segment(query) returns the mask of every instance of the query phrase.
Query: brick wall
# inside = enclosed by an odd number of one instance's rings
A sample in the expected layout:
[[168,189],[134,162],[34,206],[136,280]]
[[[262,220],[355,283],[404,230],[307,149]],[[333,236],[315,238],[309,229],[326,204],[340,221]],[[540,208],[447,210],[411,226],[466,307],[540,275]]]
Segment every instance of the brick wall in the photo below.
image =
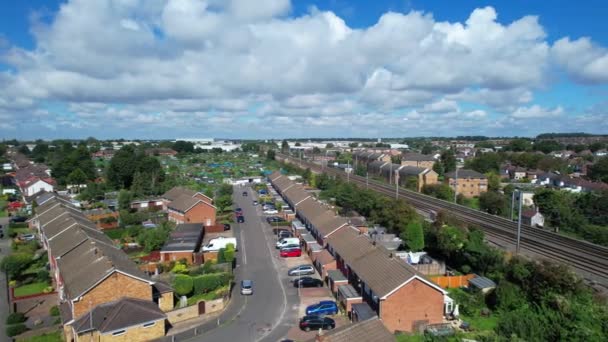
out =
[[83,296],[81,300],[74,303],[74,319],[78,319],[82,314],[86,313],[99,304],[115,301],[123,297],[131,297],[145,300],[152,301],[152,290],[151,285],[143,281],[115,272]]
[[380,317],[387,328],[390,332],[401,331],[412,332],[417,321],[424,321],[428,324],[437,324],[443,322],[443,295],[440,291],[417,279],[415,279],[401,288],[386,299],[380,302]]
[[184,308],[178,309],[172,311],[166,312],[167,316],[167,320],[172,324],[173,324],[194,318],[198,317],[198,305],[191,305],[193,306],[188,306]]
[[159,308],[164,312],[170,311],[174,309],[174,296],[173,292],[166,292],[168,293],[163,293],[159,299]]
[[206,225],[215,225],[216,221],[216,211],[213,207],[206,204],[200,203],[196,205],[185,214],[186,222],[193,223],[202,223]]
[[193,254],[192,252],[161,252],[161,261],[163,262],[178,261],[182,259],[186,259],[188,265],[189,264],[190,265],[194,263]]

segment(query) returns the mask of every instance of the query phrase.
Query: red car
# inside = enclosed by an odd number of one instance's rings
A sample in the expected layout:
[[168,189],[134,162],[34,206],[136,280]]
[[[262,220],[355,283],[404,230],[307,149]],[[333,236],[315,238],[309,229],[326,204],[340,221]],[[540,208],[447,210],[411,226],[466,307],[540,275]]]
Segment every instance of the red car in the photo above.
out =
[[299,248],[285,248],[280,251],[280,256],[283,257],[300,257],[302,253],[301,249]]

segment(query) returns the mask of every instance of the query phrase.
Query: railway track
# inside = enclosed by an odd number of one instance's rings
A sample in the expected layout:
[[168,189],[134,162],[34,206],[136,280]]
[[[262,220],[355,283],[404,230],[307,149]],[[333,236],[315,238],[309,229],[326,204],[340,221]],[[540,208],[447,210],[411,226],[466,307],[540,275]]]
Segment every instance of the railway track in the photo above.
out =
[[[546,259],[568,265],[586,280],[608,288],[608,248],[533,227],[522,225],[520,241],[520,254],[536,259]],[[516,244],[517,223],[507,219],[422,194],[400,187],[398,198],[403,199],[417,209],[427,212],[433,212],[445,211],[465,222],[477,226],[483,230],[488,240],[506,249],[512,249]],[[348,179],[352,182],[365,187],[392,198],[396,198],[396,190],[394,186],[381,182],[354,175],[349,175]],[[347,178],[346,173],[340,170],[329,168],[323,168],[319,165],[296,159],[277,153],[278,158],[287,159],[291,162],[305,168],[309,168],[316,172],[322,172],[342,178]]]

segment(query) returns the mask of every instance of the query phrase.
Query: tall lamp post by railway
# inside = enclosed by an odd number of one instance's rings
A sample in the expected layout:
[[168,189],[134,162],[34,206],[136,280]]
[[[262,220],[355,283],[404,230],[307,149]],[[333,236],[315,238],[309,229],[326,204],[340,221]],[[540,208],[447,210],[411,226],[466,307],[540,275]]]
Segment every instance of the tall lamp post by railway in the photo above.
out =
[[520,250],[521,231],[522,219],[522,194],[520,190],[517,190],[519,203],[518,204],[518,215],[517,234],[516,251],[516,255],[518,255]]
[[454,203],[457,203],[458,187],[458,168],[459,170],[458,164],[456,164],[455,173],[454,194]]
[[399,170],[395,170],[395,180],[396,194],[395,192],[396,199],[398,199],[399,193]]

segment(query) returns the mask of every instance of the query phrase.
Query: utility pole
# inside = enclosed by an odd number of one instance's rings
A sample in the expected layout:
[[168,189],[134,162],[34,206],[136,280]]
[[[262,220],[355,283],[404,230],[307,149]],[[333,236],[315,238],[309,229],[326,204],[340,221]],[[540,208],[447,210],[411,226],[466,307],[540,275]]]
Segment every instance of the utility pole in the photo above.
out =
[[514,189],[512,193],[511,209],[510,214],[510,220],[513,221],[514,207],[515,195],[515,191],[516,193],[517,189]]
[[369,181],[369,172],[366,172],[366,189],[368,189]]
[[399,193],[399,177],[398,170],[396,170],[395,173],[395,179],[396,195],[395,193],[396,199],[398,199]]
[[455,185],[454,190],[455,188],[454,195],[454,203],[457,203],[458,187],[458,166],[456,163],[455,174]]
[[521,191],[518,191],[519,202],[518,207],[518,219],[517,234],[516,255],[519,255],[520,247],[521,232],[522,216],[522,211],[521,213],[522,205],[522,197]]
[[347,183],[349,183],[349,177],[350,173],[349,170],[350,166],[347,160],[347,166],[346,170],[347,176]]
[[392,161],[390,164],[389,180],[389,184],[392,184]]

